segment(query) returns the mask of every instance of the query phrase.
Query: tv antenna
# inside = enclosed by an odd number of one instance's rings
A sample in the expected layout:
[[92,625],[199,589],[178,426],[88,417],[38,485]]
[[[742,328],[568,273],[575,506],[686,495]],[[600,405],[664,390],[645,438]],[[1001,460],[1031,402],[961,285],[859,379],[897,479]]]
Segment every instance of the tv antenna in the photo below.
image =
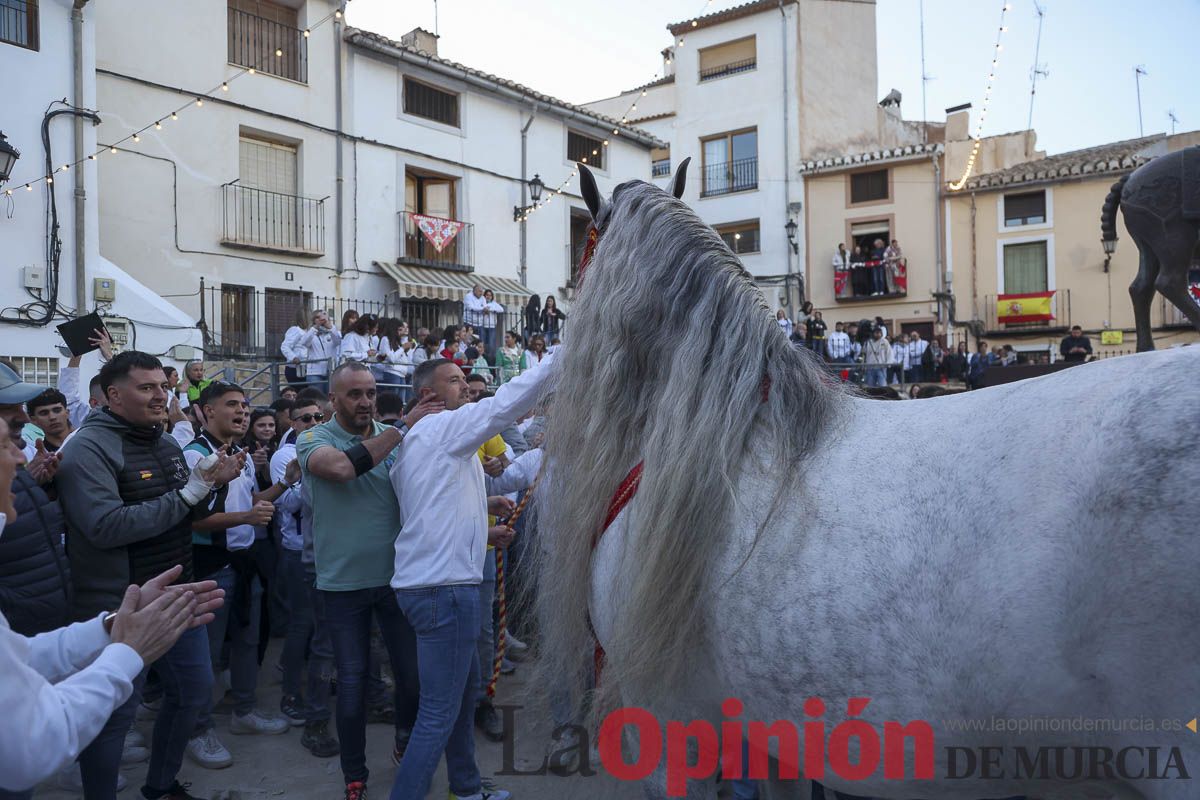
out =
[[1140,94],[1140,78],[1143,76],[1148,76],[1148,73],[1143,65],[1139,65],[1134,68],[1135,76],[1135,81],[1137,93],[1137,101],[1139,125],[1139,137],[1144,136],[1141,101]]
[[1036,2],[1034,2],[1035,10],[1038,17],[1038,26],[1036,39],[1034,63],[1031,69],[1031,93],[1027,129],[1032,129],[1032,120],[1034,103],[1036,92],[1036,84],[1039,77],[1047,78],[1049,74],[1048,65],[1039,63],[1040,47],[1040,42],[1045,13],[1045,8]]
[[1171,132],[1173,136],[1176,131],[1176,126],[1179,121],[1174,109],[1168,109],[1167,115],[1171,123]]

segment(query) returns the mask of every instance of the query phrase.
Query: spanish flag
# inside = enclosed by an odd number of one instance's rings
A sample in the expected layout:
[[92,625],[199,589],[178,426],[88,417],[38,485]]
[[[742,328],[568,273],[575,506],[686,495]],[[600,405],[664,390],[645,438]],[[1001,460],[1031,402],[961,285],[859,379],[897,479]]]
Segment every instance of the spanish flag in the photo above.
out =
[[1019,294],[1006,294],[997,296],[997,318],[1000,323],[1019,323],[1054,320],[1054,316],[1051,309],[1051,301],[1055,291]]

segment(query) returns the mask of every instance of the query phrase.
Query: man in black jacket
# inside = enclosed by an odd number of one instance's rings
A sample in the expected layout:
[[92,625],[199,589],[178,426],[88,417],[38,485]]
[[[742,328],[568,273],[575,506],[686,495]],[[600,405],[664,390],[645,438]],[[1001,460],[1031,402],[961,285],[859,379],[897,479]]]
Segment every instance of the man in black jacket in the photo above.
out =
[[[237,475],[245,457],[214,453],[190,472],[177,443],[162,431],[167,418],[168,384],[160,362],[148,354],[127,350],[103,366],[99,376],[108,407],[88,417],[65,447],[57,483],[68,530],[67,551],[71,565],[75,618],[84,619],[119,605],[125,586],[138,584],[178,564],[184,566],[179,582],[192,581],[191,524],[201,514],[212,491]],[[149,771],[142,795],[148,799],[192,800],[176,779],[187,741],[202,707],[209,701],[213,681],[206,634],[202,627],[188,630],[155,665],[166,693],[152,735]],[[86,800],[114,800],[122,745],[140,699],[142,678],[129,701],[115,712],[104,729],[79,758]]]
[[[8,523],[0,543],[0,610],[8,619],[13,630],[25,636],[31,636],[69,625],[70,584],[66,556],[63,543],[65,528],[62,512],[57,501],[51,500],[33,477],[23,469],[17,469],[11,486],[17,519]],[[1,442],[0,446],[12,446]]]

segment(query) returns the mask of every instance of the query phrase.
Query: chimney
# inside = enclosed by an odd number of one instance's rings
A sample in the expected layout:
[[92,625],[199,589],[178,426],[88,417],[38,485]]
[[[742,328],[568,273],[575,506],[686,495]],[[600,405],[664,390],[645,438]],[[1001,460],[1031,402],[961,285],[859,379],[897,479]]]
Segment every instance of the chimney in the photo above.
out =
[[401,37],[400,41],[401,45],[414,49],[424,54],[434,56],[438,56],[437,45],[439,37],[438,35],[421,28],[416,28]]

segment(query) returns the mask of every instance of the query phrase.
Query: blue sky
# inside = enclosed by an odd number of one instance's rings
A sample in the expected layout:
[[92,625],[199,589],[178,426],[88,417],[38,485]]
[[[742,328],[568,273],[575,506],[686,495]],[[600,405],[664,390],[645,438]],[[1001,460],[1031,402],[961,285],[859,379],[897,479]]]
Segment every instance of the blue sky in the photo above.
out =
[[[1040,149],[1053,153],[1139,136],[1134,67],[1141,63],[1149,74],[1141,79],[1142,115],[1146,134],[1171,130],[1167,110],[1175,109],[1179,131],[1200,129],[1200,0],[1044,0],[1045,18],[1038,61],[1047,67],[1050,75],[1040,79],[1032,118]],[[572,102],[592,101],[654,78],[660,68],[659,50],[671,42],[664,25],[739,4],[734,0],[610,0],[590,4],[577,0],[439,0],[440,54]],[[981,105],[1003,0],[925,0],[925,39],[928,119],[943,120],[945,108],[967,102]],[[1001,59],[983,135],[1025,129],[1028,118],[1037,21],[1033,0],[1011,0]],[[905,118],[921,117],[921,78],[918,0],[878,0],[877,27],[880,99],[894,86],[902,92]],[[434,28],[434,0],[352,0],[347,13],[349,22],[396,38],[413,27]]]

